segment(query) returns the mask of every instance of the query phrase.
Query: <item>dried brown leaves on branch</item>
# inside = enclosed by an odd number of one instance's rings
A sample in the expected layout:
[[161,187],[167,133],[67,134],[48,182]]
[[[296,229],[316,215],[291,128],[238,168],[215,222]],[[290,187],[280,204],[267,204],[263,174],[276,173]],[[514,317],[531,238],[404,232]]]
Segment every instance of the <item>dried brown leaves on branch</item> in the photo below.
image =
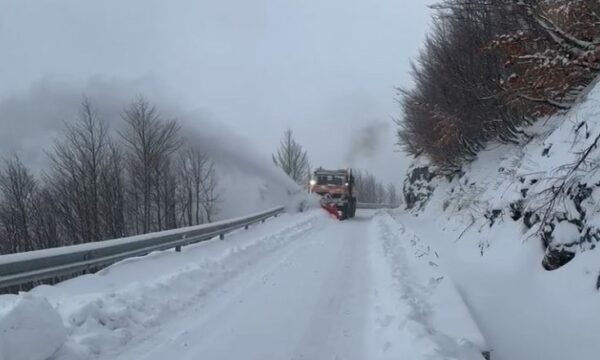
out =
[[436,13],[433,30],[426,40],[424,49],[413,68],[414,88],[400,90],[400,99],[405,117],[399,122],[398,141],[408,153],[415,155],[424,154],[441,169],[456,170],[463,163],[470,160],[490,141],[513,142],[518,140],[523,126],[529,124],[537,118],[570,107],[584,88],[592,82],[600,70],[600,2],[588,0],[577,1],[467,0],[446,0],[434,6]]
[[519,19],[522,26],[511,32],[499,34],[489,47],[499,50],[508,75],[500,81],[499,86],[506,95],[509,102],[522,99],[530,103],[533,117],[549,114],[557,109],[568,109],[581,91],[594,79],[600,69],[598,41],[600,40],[600,28],[597,15],[600,5],[597,1],[529,1],[515,3],[510,10]]

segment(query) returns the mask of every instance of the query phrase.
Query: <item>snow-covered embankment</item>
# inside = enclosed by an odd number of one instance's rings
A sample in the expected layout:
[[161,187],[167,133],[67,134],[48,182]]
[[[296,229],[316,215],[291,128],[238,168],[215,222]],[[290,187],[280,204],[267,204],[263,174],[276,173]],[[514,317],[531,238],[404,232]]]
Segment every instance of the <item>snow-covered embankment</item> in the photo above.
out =
[[600,131],[600,87],[594,84],[584,98],[569,111],[538,122],[525,130],[529,139],[522,145],[491,144],[471,163],[464,166],[461,173],[449,177],[438,175],[424,160],[417,160],[409,172],[404,189],[412,207],[407,211],[396,211],[395,218],[439,250],[440,261],[450,273],[473,313],[492,349],[492,358],[499,360],[548,360],[596,358],[600,352],[600,343],[593,337],[600,332],[600,313],[598,309],[600,281],[600,252],[596,250],[600,237],[600,176],[598,164]]

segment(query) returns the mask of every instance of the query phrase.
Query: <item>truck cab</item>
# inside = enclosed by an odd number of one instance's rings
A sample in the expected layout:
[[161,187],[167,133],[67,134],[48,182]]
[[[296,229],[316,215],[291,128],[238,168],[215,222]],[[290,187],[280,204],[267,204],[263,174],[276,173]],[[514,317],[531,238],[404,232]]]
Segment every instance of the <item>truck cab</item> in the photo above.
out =
[[356,209],[356,196],[354,192],[354,177],[351,169],[329,170],[318,168],[314,172],[310,181],[310,192],[321,196],[321,206],[328,210],[334,207],[338,211],[342,213],[337,218],[345,219],[354,217]]

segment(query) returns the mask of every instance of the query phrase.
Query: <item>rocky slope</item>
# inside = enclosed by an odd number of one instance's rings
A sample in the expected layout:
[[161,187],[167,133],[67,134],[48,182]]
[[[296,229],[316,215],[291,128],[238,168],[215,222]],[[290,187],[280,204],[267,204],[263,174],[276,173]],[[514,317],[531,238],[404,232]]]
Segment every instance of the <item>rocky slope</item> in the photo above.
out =
[[396,217],[440,251],[441,261],[445,263],[496,353],[495,359],[536,359],[595,358],[600,351],[600,346],[591,334],[600,332],[598,301],[600,285],[600,251],[595,250],[600,238],[600,86],[593,85],[571,110],[545,119],[526,129],[522,144],[491,144],[471,163],[464,166],[460,173],[441,174],[423,159],[416,159],[408,172],[403,188],[407,208],[397,212]]

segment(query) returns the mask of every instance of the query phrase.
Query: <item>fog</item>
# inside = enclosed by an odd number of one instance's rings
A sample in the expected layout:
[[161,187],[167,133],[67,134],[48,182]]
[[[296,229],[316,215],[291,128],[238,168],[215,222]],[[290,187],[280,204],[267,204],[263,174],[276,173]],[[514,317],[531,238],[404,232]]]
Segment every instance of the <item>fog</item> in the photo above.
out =
[[401,116],[394,87],[409,86],[409,61],[416,56],[429,22],[429,10],[422,0],[343,1],[339,0],[286,2],[271,0],[174,1],[142,0],[123,1],[115,0],[0,0],[0,49],[3,59],[0,69],[0,153],[21,152],[29,164],[41,167],[45,157],[42,150],[60,130],[64,121],[73,120],[83,93],[88,96],[110,122],[118,118],[123,105],[142,94],[159,106],[162,113],[183,119],[189,135],[199,138],[197,143],[219,161],[225,171],[277,178],[269,162],[285,129],[293,129],[297,139],[308,151],[312,166],[336,167],[351,166],[365,168],[386,181],[400,183],[407,160],[397,151],[393,119]]

